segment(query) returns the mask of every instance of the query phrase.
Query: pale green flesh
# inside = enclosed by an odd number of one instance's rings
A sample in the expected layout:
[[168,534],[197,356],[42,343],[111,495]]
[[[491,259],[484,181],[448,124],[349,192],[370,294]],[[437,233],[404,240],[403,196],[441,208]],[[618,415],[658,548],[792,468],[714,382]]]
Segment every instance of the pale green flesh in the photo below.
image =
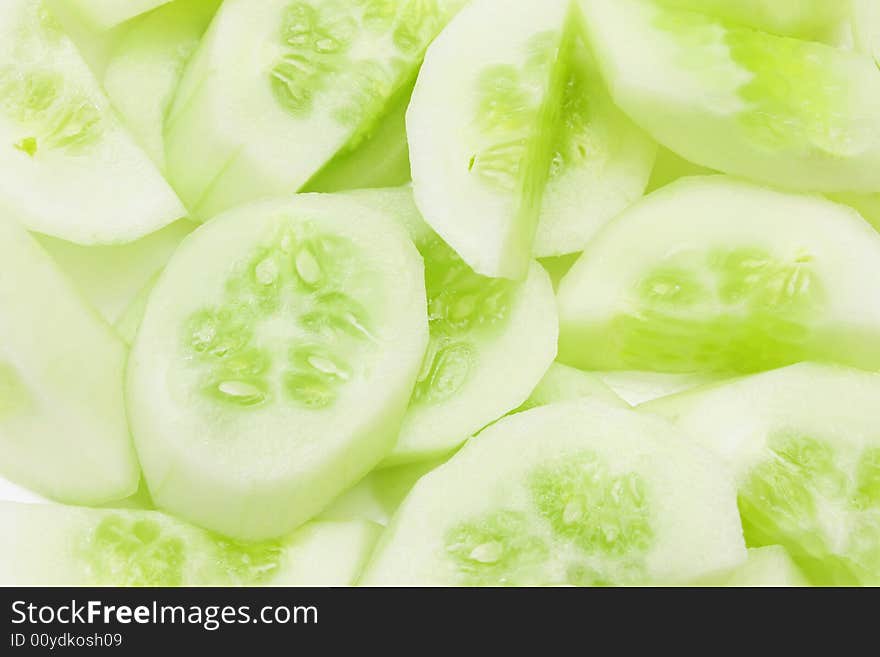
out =
[[557,363],[553,363],[524,404],[516,410],[523,411],[557,402],[568,401],[584,398],[592,398],[601,400],[611,405],[615,405],[626,408],[629,404],[620,397],[595,373],[580,370]]
[[158,512],[130,510],[91,510],[50,505],[28,505],[0,502],[0,521],[7,530],[0,539],[0,580],[8,585],[125,586],[250,586],[273,585],[300,586],[347,586],[353,584],[378,535],[378,526],[364,521],[311,523],[283,538],[251,544],[237,542],[197,528]]
[[121,388],[125,354],[123,344],[80,298],[76,290],[32,237],[5,217],[0,218],[0,258],[8,272],[0,278],[0,474],[46,497],[69,503],[98,504],[126,497],[137,487],[139,469],[127,428]]
[[169,177],[195,216],[204,220],[231,206],[258,197],[295,191],[307,184],[319,170],[342,151],[355,149],[372,133],[399,94],[411,82],[429,42],[462,5],[464,0],[394,0],[387,2],[304,0],[269,0],[256,7],[246,0],[228,0],[223,4],[185,74],[166,124],[166,151]]
[[368,585],[615,585],[683,582],[714,571],[730,568],[746,560],[732,484],[714,460],[682,439],[665,422],[598,402],[584,400],[541,407],[511,416],[490,427],[444,465],[422,478],[406,499],[384,535],[360,583]]
[[[621,215],[601,233],[566,276],[559,287],[561,361],[586,369],[631,370],[690,373],[755,372],[810,359],[831,360],[865,367],[880,366],[877,336],[880,331],[880,306],[863,307],[862,299],[874,296],[880,241],[875,231],[851,210],[820,199],[784,194],[719,177],[686,178],[657,192]],[[622,248],[629,249],[626,260],[616,258]]]
[[725,378],[725,374],[710,374],[704,373],[680,374],[644,371],[613,371],[593,373],[617,395],[633,406],[719,381]]
[[386,465],[424,460],[448,454],[480,429],[523,403],[554,359],[557,330],[555,302],[550,281],[539,265],[533,263],[528,280],[519,283],[503,279],[491,279],[477,274],[424,223],[407,188],[353,192],[350,198],[395,217],[409,232],[424,260],[430,332],[431,338],[395,449],[385,460]]
[[66,9],[77,16],[90,27],[97,30],[106,30],[172,1],[170,0],[51,0],[57,5]]
[[810,585],[808,581],[792,560],[785,548],[777,545],[749,549],[747,563],[723,575],[710,578],[698,583],[705,586],[746,587],[802,587]]
[[660,148],[658,152],[648,185],[645,193],[651,193],[681,178],[689,176],[702,176],[717,173],[688,161],[665,148]]
[[150,161],[122,127],[98,83],[56,20],[40,1],[9,0],[0,6],[0,145],[0,196],[28,228],[82,244],[129,242],[161,228],[186,214],[177,198]]
[[642,409],[673,418],[688,434],[715,451],[730,465],[738,480],[738,503],[747,543],[753,547],[782,544],[814,585],[876,585],[880,579],[880,486],[880,434],[876,409],[880,407],[880,376],[856,370],[803,364],[671,397],[646,405]]
[[875,63],[868,57],[818,43],[787,38],[720,22],[704,14],[663,8],[649,0],[580,0],[586,32],[617,104],[658,141],[685,158],[705,167],[789,188],[810,191],[875,191],[880,185],[880,80]]
[[852,29],[855,46],[859,51],[872,58],[880,65],[880,6],[873,0],[849,0],[852,4]]
[[147,282],[143,287],[131,300],[117,320],[114,325],[116,332],[129,347],[134,343],[136,335],[144,316],[149,297],[158,279],[160,274],[158,273],[151,278]]
[[128,413],[149,487],[158,506],[203,526],[244,540],[281,535],[314,515],[378,463],[393,445],[428,339],[422,264],[406,233],[387,218],[345,198],[305,194],[289,200],[267,201],[243,207],[211,222],[185,240],[151,292],[128,365]]

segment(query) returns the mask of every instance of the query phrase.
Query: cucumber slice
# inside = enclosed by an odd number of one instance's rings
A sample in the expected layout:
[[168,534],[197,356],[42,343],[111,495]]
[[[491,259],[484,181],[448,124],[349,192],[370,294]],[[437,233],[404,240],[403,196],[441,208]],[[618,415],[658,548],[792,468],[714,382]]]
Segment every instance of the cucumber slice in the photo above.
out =
[[428,342],[422,262],[405,232],[383,217],[350,200],[323,194],[257,202],[226,214],[196,231],[181,245],[153,289],[129,359],[127,397],[131,425],[150,491],[158,507],[202,526],[244,541],[280,536],[308,520],[373,468],[392,447]]
[[868,57],[822,44],[780,37],[742,27],[726,26],[704,14],[663,8],[652,0],[581,0],[585,29],[615,101],[631,118],[661,143],[686,159],[706,167],[768,183],[802,190],[872,192],[880,190],[880,79],[874,62]]
[[852,29],[854,44],[859,51],[872,58],[880,65],[880,5],[874,0],[850,0],[852,4]]
[[522,404],[555,358],[558,329],[555,298],[549,278],[539,264],[533,262],[527,279],[521,283],[500,279],[489,279],[476,273],[422,221],[408,188],[354,192],[352,198],[394,217],[407,228],[424,260],[431,338],[427,353],[395,448],[383,463],[389,465],[425,460],[447,455],[480,429]]
[[103,76],[104,88],[129,129],[160,169],[164,169],[165,162],[164,143],[164,122],[187,61],[196,49],[221,0],[176,0],[171,3],[136,19],[128,24],[111,55]]
[[172,1],[170,0],[52,0],[58,5],[64,7],[69,11],[74,14],[85,24],[96,30],[106,30]]
[[7,145],[0,153],[0,193],[5,203],[28,228],[82,244],[127,242],[142,237],[185,215],[182,205],[146,156],[123,130],[101,89],[79,54],[41,2],[28,0],[6,0],[0,4],[0,143]]
[[784,547],[778,546],[768,546],[759,548],[752,548],[748,550],[748,558],[746,564],[736,569],[725,577],[718,580],[714,585],[732,587],[804,587],[809,585],[808,581],[794,563]]
[[587,398],[599,399],[609,404],[627,408],[628,404],[622,399],[594,373],[583,371],[557,363],[553,363],[543,378],[535,388],[527,401],[517,410],[521,411],[558,402]]
[[611,585],[688,582],[699,576],[735,567],[746,558],[731,478],[711,455],[681,437],[673,427],[660,419],[587,399],[541,407],[505,418],[482,433],[444,465],[421,479],[404,502],[378,545],[360,583],[368,585]]
[[248,0],[225,0],[186,71],[166,124],[166,152],[169,177],[196,217],[204,219],[245,200],[299,190],[339,151],[357,146],[371,132],[397,92],[411,83],[428,44],[465,0],[394,0],[379,3],[356,0],[265,0],[256,4]]
[[194,527],[158,512],[130,510],[99,510],[47,505],[0,503],[0,523],[5,528],[0,537],[0,584],[7,586],[190,586],[269,585],[344,586],[353,584],[378,535],[379,527],[367,522],[333,523],[311,523],[283,539],[253,544],[238,543]]
[[633,406],[719,381],[723,379],[723,375],[717,375],[702,373],[673,374],[657,372],[622,371],[596,373],[598,377],[617,395]]
[[0,474],[41,495],[69,503],[94,505],[128,496],[137,488],[139,470],[126,421],[122,392],[125,351],[122,342],[79,298],[73,286],[58,270],[50,258],[25,231],[4,218],[0,220],[0,332]]
[[18,485],[0,476],[0,502],[15,502],[31,504],[52,503],[48,499],[35,493],[24,487]]
[[880,425],[880,375],[838,367],[807,364],[798,365],[683,394],[650,403],[642,408],[674,419],[681,428],[722,457],[734,471],[738,484],[738,501],[747,543],[752,547],[781,544],[813,583],[826,585],[877,585],[880,580]]
[[115,245],[82,246],[47,236],[37,236],[38,241],[46,249],[66,275],[70,277],[83,297],[111,324],[117,322],[125,310],[150,279],[162,269],[182,240],[195,228],[196,224],[186,220],[181,220],[129,244]]
[[880,368],[880,305],[864,302],[880,294],[880,236],[852,210],[820,198],[786,194],[719,176],[684,179],[655,193],[620,216],[597,237],[561,283],[558,295],[560,311],[560,361],[585,369],[684,372],[754,372],[806,360],[830,360],[867,368]]

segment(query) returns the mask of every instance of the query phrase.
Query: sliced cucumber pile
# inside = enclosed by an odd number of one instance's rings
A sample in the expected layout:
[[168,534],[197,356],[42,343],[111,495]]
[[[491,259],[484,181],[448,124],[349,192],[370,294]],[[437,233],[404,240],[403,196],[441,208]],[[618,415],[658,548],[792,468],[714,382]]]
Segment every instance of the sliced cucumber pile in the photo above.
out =
[[880,297],[880,235],[854,211],[820,198],[783,193],[718,176],[684,179],[654,193],[612,222],[592,243],[559,286],[561,361],[586,369],[627,369],[675,372],[748,372],[764,370],[810,359],[829,360],[880,370],[880,304],[864,301]]
[[643,193],[654,159],[654,146],[611,102],[571,18],[572,4],[563,0],[518,2],[515,8],[503,0],[476,0],[463,10],[430,48],[414,92],[407,119],[414,190],[418,205],[429,224],[481,275],[521,278],[526,275],[532,255],[553,256],[581,250],[597,228]]
[[127,396],[130,422],[150,492],[159,507],[202,526],[244,541],[280,536],[309,519],[376,465],[392,447],[416,380],[428,337],[422,263],[406,232],[385,217],[347,199],[308,194],[291,200],[257,202],[220,216],[185,239],[153,289],[129,359]]
[[135,240],[186,215],[182,205],[146,155],[125,131],[97,82],[56,20],[39,0],[5,0],[0,5],[0,145],[0,199],[28,228],[82,244],[125,242]]
[[[585,30],[616,103],[657,141],[693,162],[723,172],[799,190],[873,192],[880,188],[880,80],[872,58],[816,42],[787,38],[723,22],[710,14],[669,8],[653,0],[580,0]],[[741,3],[723,3],[737,11],[750,11]],[[843,8],[844,2],[827,5]]]
[[582,400],[538,408],[506,418],[473,439],[447,463],[421,479],[404,502],[383,537],[360,582],[366,585],[615,585],[682,582],[737,566],[746,559],[732,480],[716,460],[659,419],[593,401]]
[[735,471],[738,487],[738,503],[748,546],[783,545],[811,582],[824,585],[875,585],[880,584],[880,482],[880,374],[829,366],[801,364],[645,404],[644,409],[673,419],[688,434],[717,453]]
[[521,283],[500,279],[490,279],[476,273],[424,223],[407,188],[352,193],[352,198],[397,219],[409,232],[424,260],[431,339],[395,449],[385,460],[386,465],[436,458],[449,453],[482,428],[523,403],[555,358],[558,329],[554,296],[549,278],[539,264],[532,262],[528,277]]
[[205,219],[237,203],[268,195],[293,192],[303,187],[317,171],[342,150],[356,146],[370,131],[387,108],[390,99],[413,79],[428,44],[465,0],[395,0],[379,3],[350,0],[266,0],[256,4],[247,0],[225,0],[185,73],[166,124],[167,173],[194,216]]
[[377,525],[361,521],[343,523],[321,522],[311,523],[282,539],[245,544],[216,535],[155,511],[105,510],[0,502],[0,522],[5,530],[0,535],[0,581],[7,585],[28,586],[226,586],[235,585],[346,586],[354,583],[380,532]]
[[0,360],[0,474],[44,496],[72,504],[97,504],[129,496],[138,486],[139,468],[127,427],[122,391],[125,350],[121,340],[78,296],[71,282],[62,274],[35,240],[7,217],[0,217]]

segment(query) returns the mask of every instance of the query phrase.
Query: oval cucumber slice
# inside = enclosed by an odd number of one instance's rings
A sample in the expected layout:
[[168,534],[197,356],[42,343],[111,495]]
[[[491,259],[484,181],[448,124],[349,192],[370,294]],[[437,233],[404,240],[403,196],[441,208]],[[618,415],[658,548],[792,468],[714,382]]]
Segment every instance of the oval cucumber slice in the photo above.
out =
[[814,191],[876,192],[880,187],[880,84],[875,63],[868,57],[817,43],[787,38],[722,23],[708,15],[666,8],[651,0],[580,0],[586,32],[617,105],[658,141],[686,159],[709,168],[789,188]]
[[824,585],[876,585],[880,580],[880,439],[880,375],[838,367],[807,364],[798,365],[659,400],[641,408],[674,419],[683,430],[717,453],[734,470],[738,485],[738,501],[747,543],[753,547],[781,544],[813,583]]
[[280,536],[309,519],[373,468],[393,446],[428,340],[422,261],[405,232],[383,216],[351,201],[326,195],[306,195],[288,199],[259,202],[226,214],[193,233],[179,248],[153,289],[129,359],[127,397],[131,425],[150,491],[158,507],[205,527],[244,541]]
[[170,2],[172,0],[51,0],[73,14],[74,14],[85,24],[96,30],[106,30]]
[[336,523],[328,522],[311,523],[282,539],[246,544],[230,540],[197,528],[158,512],[148,511],[87,509],[52,505],[34,505],[0,502],[0,523],[4,528],[0,541],[0,580],[5,586],[229,586],[233,585],[348,586],[354,583],[379,534],[380,528],[373,523],[361,522]]
[[263,196],[293,192],[303,187],[323,165],[345,148],[354,148],[370,133],[396,93],[412,81],[428,44],[462,4],[464,0],[395,0],[379,3],[350,0],[266,0],[256,4],[247,0],[225,0],[185,74],[166,124],[166,151],[169,177],[196,218],[205,219],[235,204]]
[[505,418],[469,442],[452,460],[421,479],[402,505],[382,539],[360,582],[366,585],[617,585],[685,582],[705,574],[734,567],[746,559],[732,480],[714,458],[683,438],[667,422],[595,401],[580,400],[537,408]]
[[811,359],[835,361],[867,368],[880,368],[880,305],[864,302],[880,293],[877,270],[880,259],[880,236],[852,210],[820,198],[787,194],[718,176],[684,179],[652,194],[614,220],[594,241],[560,284],[560,361],[586,369],[685,372],[753,372]]
[[103,76],[103,85],[114,106],[118,110],[129,129],[160,169],[165,169],[164,122],[186,63],[197,48],[202,36],[222,0],[176,0],[171,3],[136,19],[126,25],[123,32],[111,54]]
[[383,463],[390,465],[430,459],[449,454],[473,434],[523,403],[555,358],[558,329],[555,298],[549,278],[541,266],[533,261],[527,279],[522,283],[501,279],[491,279],[477,274],[422,221],[408,188],[353,192],[350,197],[394,217],[406,227],[424,260],[431,339],[395,448]]
[[42,495],[68,503],[94,505],[126,497],[136,490],[140,471],[127,427],[122,391],[125,346],[79,297],[73,286],[28,233],[4,217],[0,221],[0,339],[0,474]]
[[0,198],[28,228],[81,244],[131,242],[186,215],[182,205],[148,158],[125,132],[95,79],[73,44],[39,0],[7,0],[0,4],[0,145]]

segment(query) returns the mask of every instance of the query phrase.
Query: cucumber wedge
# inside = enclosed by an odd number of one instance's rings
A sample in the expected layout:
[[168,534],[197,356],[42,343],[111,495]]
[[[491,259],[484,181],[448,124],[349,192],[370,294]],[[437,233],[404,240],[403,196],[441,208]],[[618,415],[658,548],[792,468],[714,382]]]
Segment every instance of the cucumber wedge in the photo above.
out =
[[519,283],[503,279],[490,279],[477,274],[423,222],[408,188],[353,192],[349,197],[395,218],[406,228],[424,260],[431,339],[395,449],[383,462],[389,465],[432,459],[449,454],[473,434],[523,403],[555,358],[558,329],[555,298],[549,278],[541,266],[533,261],[526,281]]
[[735,471],[738,487],[738,503],[748,546],[783,545],[811,582],[822,585],[877,585],[880,580],[880,389],[880,375],[840,367],[800,364],[795,366],[689,392],[647,404],[642,409],[669,417],[691,436],[714,451]]
[[94,505],[129,496],[138,486],[139,469],[127,426],[122,391],[125,346],[82,300],[70,282],[28,233],[5,218],[0,218],[0,364],[0,475],[43,496],[68,503]]
[[869,57],[818,43],[782,37],[722,22],[705,14],[666,8],[652,0],[580,0],[586,33],[617,105],[664,146],[693,162],[716,170],[788,188],[822,192],[874,192],[880,190],[880,79],[875,62]]
[[880,235],[853,210],[818,197],[787,194],[719,176],[683,179],[656,192],[618,217],[596,238],[559,285],[560,361],[586,369],[716,373],[761,371],[805,360],[827,360],[880,370],[880,305],[871,301],[880,295]]
[[680,583],[740,565],[746,557],[731,478],[721,464],[660,419],[593,401],[582,400],[541,407],[505,418],[472,440],[451,461],[421,478],[394,517],[359,583],[367,585],[610,585]]
[[85,509],[52,505],[34,505],[0,502],[0,518],[4,531],[0,536],[0,584],[7,586],[226,586],[244,585],[345,586],[353,584],[379,533],[379,526],[367,522],[311,523],[283,539],[251,544],[239,543],[197,528],[158,512],[149,511]]
[[110,55],[103,77],[104,88],[129,129],[160,169],[165,169],[164,122],[187,61],[196,49],[221,0],[176,0],[171,3],[136,19],[127,24]]
[[369,472],[393,446],[428,342],[422,262],[407,234],[392,221],[352,201],[327,195],[305,195],[245,205],[201,227],[182,243],[153,289],[129,359],[127,397],[132,430],[151,493],[158,507],[204,527],[241,540],[258,540],[283,535],[317,514],[337,496]]
[[0,199],[30,229],[82,244],[131,242],[186,215],[181,203],[145,154],[123,129],[102,90],[69,38],[39,0],[4,0],[0,5],[0,145]]
[[166,124],[166,152],[168,176],[195,217],[205,219],[236,204],[259,197],[298,191],[339,151],[354,148],[370,134],[397,93],[412,81],[428,44],[465,0],[393,0],[379,3],[356,0],[225,0],[185,73]]

